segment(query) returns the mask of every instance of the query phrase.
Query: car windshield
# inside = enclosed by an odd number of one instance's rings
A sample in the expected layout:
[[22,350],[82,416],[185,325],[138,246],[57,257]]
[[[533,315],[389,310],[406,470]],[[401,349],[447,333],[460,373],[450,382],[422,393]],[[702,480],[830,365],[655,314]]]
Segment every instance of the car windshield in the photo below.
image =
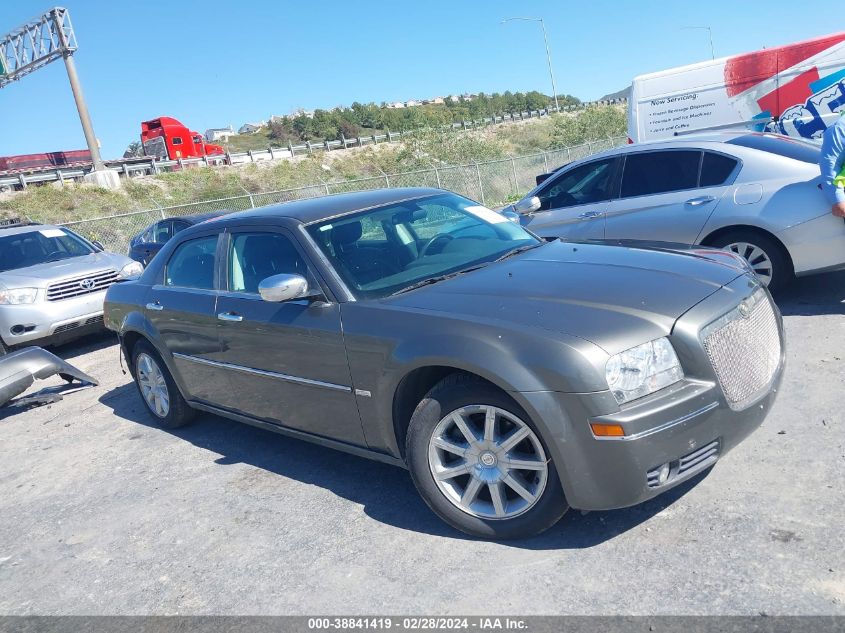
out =
[[67,230],[59,228],[44,227],[30,231],[5,235],[0,235],[0,272],[8,271],[79,256],[91,254],[94,250],[85,241]]
[[540,240],[502,215],[455,194],[438,194],[372,209],[309,225],[308,232],[357,298],[378,298],[430,281],[493,261],[517,249],[541,244]]
[[726,143],[775,154],[810,164],[818,164],[820,156],[820,147],[815,144],[805,141],[772,134],[756,133],[744,135],[731,139]]

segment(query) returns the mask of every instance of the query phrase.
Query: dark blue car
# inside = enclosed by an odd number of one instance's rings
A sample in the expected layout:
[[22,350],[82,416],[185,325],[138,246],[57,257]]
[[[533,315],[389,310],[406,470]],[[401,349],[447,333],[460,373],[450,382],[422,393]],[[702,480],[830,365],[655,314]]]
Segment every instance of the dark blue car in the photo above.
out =
[[152,259],[167,242],[177,233],[189,227],[207,220],[218,217],[230,211],[224,210],[193,215],[168,218],[153,223],[131,238],[129,246],[128,256],[132,259],[141,263],[146,267]]

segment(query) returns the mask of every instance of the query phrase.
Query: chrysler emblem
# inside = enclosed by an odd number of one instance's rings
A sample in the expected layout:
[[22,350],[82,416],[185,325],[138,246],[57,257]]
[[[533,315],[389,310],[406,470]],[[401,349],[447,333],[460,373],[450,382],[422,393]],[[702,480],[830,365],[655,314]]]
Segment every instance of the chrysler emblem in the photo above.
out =
[[80,287],[85,290],[91,290],[94,286],[94,281],[91,279],[85,279],[81,281],[80,280],[79,285]]

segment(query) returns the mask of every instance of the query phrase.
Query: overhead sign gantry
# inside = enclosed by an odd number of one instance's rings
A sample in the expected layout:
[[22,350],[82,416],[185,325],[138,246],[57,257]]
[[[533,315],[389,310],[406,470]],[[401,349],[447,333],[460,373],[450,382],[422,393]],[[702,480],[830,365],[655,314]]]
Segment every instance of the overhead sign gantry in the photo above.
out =
[[0,89],[58,59],[64,59],[69,81],[93,164],[92,180],[98,184],[111,187],[119,186],[117,175],[104,166],[76,70],[73,55],[78,46],[68,10],[56,6],[0,38]]

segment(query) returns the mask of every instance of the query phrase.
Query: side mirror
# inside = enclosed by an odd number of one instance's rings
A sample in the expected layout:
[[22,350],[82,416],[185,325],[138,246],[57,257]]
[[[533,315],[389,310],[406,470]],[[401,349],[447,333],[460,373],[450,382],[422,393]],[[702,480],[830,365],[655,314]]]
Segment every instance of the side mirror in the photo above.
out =
[[541,201],[536,195],[529,198],[524,198],[513,205],[513,209],[517,214],[526,215],[535,212],[541,208]]
[[261,297],[264,301],[273,302],[283,302],[303,298],[309,295],[308,283],[304,277],[294,274],[278,274],[266,278],[259,283],[258,290]]
[[520,222],[520,218],[519,214],[514,211],[512,207],[509,207],[501,212],[501,215],[510,221],[519,224]]
[[105,251],[105,248],[103,244],[98,240],[94,240],[93,242],[92,240],[92,244],[97,250],[101,252]]

